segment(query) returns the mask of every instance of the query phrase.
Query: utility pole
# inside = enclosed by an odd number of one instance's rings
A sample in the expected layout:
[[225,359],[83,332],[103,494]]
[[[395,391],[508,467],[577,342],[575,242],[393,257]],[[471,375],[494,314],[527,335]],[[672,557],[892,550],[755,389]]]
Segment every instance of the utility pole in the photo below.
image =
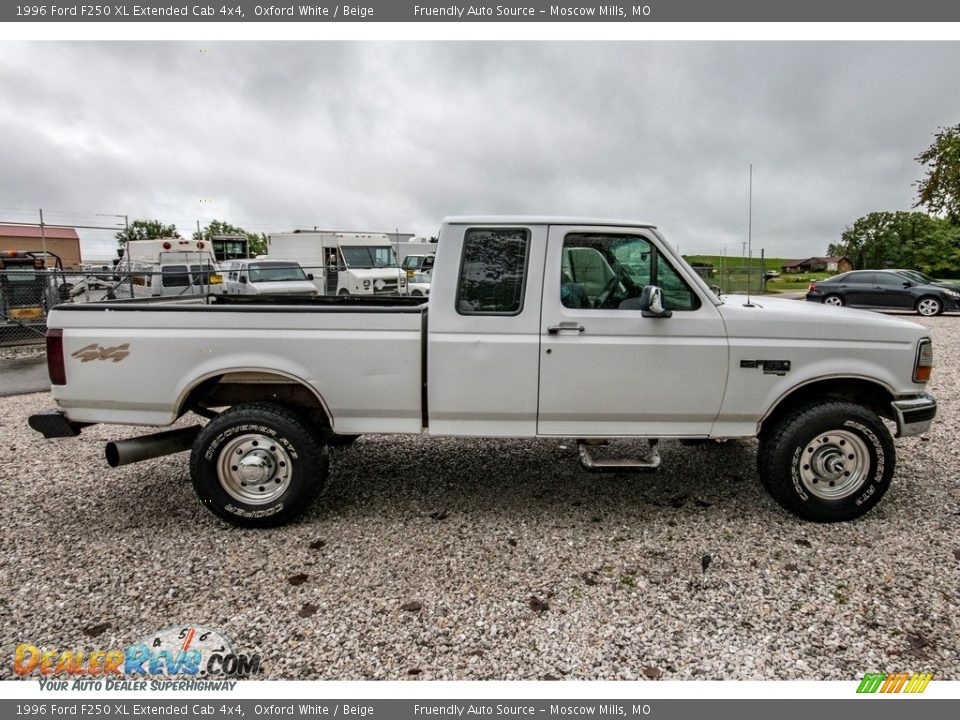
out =
[[47,265],[46,238],[45,235],[45,227],[42,207],[39,210],[40,227],[42,244],[42,250],[44,258],[44,269],[46,269]]

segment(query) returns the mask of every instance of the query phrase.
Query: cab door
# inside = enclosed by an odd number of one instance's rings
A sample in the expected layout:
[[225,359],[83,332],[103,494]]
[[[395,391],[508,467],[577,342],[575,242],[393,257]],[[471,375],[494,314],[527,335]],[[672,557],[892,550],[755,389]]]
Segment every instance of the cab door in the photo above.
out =
[[[714,302],[665,249],[654,230],[550,225],[542,304],[539,389],[537,434],[577,437],[709,435],[723,398],[728,368],[728,346],[724,325]],[[637,298],[645,285],[658,285],[663,291],[664,305],[673,312],[671,317],[657,318],[643,317]]]

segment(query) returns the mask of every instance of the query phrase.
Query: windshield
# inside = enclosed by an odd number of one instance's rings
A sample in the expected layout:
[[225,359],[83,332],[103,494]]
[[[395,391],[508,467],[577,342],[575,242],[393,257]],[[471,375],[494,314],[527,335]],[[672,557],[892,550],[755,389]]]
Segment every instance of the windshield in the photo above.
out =
[[251,283],[266,282],[289,281],[302,281],[307,280],[306,275],[303,270],[298,264],[294,263],[290,264],[252,265],[249,268],[249,279]]
[[919,282],[925,284],[932,284],[936,281],[934,279],[918,271],[906,270],[899,273],[915,282]]
[[341,250],[346,266],[350,268],[364,268],[397,267],[396,256],[392,247],[388,246],[342,246]]

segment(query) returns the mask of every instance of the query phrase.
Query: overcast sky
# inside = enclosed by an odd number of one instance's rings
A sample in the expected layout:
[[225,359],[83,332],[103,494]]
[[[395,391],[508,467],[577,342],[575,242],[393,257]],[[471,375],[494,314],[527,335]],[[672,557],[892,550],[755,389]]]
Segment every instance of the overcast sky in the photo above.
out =
[[[960,123],[960,93],[955,92],[960,43],[744,43],[740,42],[514,43],[223,42],[101,43],[0,43],[0,133],[3,162],[0,220],[30,220],[24,209],[43,207],[50,222],[97,224],[117,222],[96,213],[155,218],[175,224],[185,234],[215,217],[264,232],[314,227],[435,234],[444,215],[524,213],[624,217],[654,222],[685,253],[740,254],[748,223],[748,165],[754,163],[753,224],[754,253],[798,258],[823,253],[850,222],[873,210],[910,210],[922,169],[914,159],[929,144],[937,127]],[[113,255],[112,234],[81,231],[85,260]]]

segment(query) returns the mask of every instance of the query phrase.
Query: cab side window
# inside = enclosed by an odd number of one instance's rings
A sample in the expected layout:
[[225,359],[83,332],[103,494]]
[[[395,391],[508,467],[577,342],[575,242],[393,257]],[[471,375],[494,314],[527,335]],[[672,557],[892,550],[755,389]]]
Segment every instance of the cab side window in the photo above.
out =
[[663,292],[664,307],[680,311],[697,309],[700,305],[699,298],[668,262],[658,254],[655,246],[645,237],[634,235],[571,233],[564,238],[561,266],[561,302],[565,307],[580,309],[610,309],[639,310],[639,298],[645,285],[659,285]]
[[457,293],[457,311],[463,315],[485,314],[496,315],[516,315],[522,311],[529,242],[529,231],[523,228],[497,228],[493,229],[470,229],[466,231],[463,248],[463,254]]

